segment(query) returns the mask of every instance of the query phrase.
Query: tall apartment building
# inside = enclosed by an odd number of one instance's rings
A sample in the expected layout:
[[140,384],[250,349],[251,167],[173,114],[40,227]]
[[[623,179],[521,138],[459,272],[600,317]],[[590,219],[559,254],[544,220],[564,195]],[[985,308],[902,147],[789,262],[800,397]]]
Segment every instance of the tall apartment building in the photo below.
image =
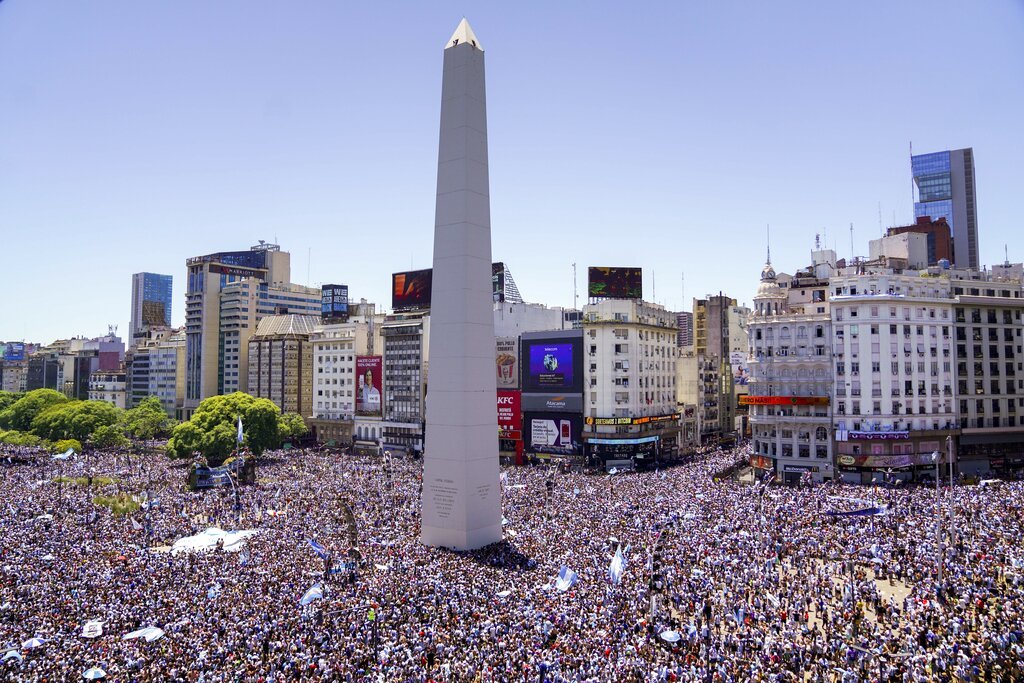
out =
[[380,332],[382,341],[383,365],[382,420],[380,424],[380,443],[391,449],[422,452],[423,445],[429,350],[430,313],[421,311],[390,316],[381,325]]
[[656,304],[633,299],[606,299],[584,307],[583,342],[585,352],[584,417],[583,437],[587,457],[592,461],[610,466],[631,461],[637,466],[651,466],[658,458],[678,454],[679,419],[676,382],[677,378],[678,326],[675,314]]
[[937,450],[945,456],[945,438],[958,433],[953,365],[953,298],[949,278],[901,273],[889,268],[867,268],[856,265],[841,271],[830,283],[836,382],[834,396],[838,467],[843,480],[866,483],[890,468],[931,467],[931,454]]
[[913,155],[911,160],[915,197],[914,211],[916,217],[944,218],[952,231],[953,251],[953,262],[958,268],[980,269],[979,255],[974,158],[972,147],[917,155]]
[[321,309],[321,291],[317,289],[290,284],[290,255],[277,245],[262,242],[246,251],[222,252],[191,258],[186,262],[188,273],[186,295],[186,387],[185,413],[188,417],[205,397],[246,390],[248,374],[248,341],[262,316],[288,313],[318,315]]
[[[713,403],[715,420],[707,410],[702,420],[703,439],[722,437],[733,432],[736,427],[736,392],[730,360],[733,353],[746,354],[747,350],[746,320],[750,310],[744,306],[738,306],[735,299],[720,294],[702,299],[693,299],[694,349],[700,360],[699,364],[705,387],[705,403]],[[713,372],[707,369],[713,365]]]
[[156,397],[167,414],[172,418],[181,419],[184,405],[185,383],[185,354],[186,336],[184,328],[153,328],[144,331],[142,336],[136,338],[136,346],[126,354],[127,408],[132,408],[148,397]]
[[128,340],[130,346],[134,345],[136,337],[142,335],[147,327],[171,327],[173,276],[143,272],[132,274],[132,304],[131,319]]
[[[325,324],[310,336],[313,358],[312,409],[311,418],[307,421],[314,436],[319,441],[330,444],[350,444],[356,436],[354,426],[359,379],[356,373],[356,358],[372,356],[374,348],[372,332],[374,315],[372,309],[364,320],[350,320],[343,323]],[[378,418],[374,426],[367,425],[365,440],[374,442],[382,436]]]
[[261,319],[255,332],[248,342],[248,392],[254,396],[271,400],[283,412],[292,412],[304,417],[311,416],[313,401],[313,344],[310,337],[317,331],[320,316],[296,315],[268,315]]
[[764,266],[749,323],[749,394],[739,400],[748,407],[752,435],[751,462],[755,468],[774,471],[781,482],[796,483],[806,474],[816,481],[834,479],[832,431],[830,405],[833,382],[831,327],[828,298],[828,279],[818,266],[835,263],[835,253],[823,251],[814,253],[815,264],[810,268],[786,279],[786,288],[780,287],[770,261]]
[[954,303],[953,321],[956,347],[956,390],[960,432],[957,458],[959,471],[966,474],[1004,473],[1024,466],[1024,356],[1022,352],[1022,312],[1024,308],[1020,278],[1013,280],[952,280]]
[[681,348],[694,345],[694,321],[692,312],[680,312],[676,314],[678,331],[677,342],[677,346]]

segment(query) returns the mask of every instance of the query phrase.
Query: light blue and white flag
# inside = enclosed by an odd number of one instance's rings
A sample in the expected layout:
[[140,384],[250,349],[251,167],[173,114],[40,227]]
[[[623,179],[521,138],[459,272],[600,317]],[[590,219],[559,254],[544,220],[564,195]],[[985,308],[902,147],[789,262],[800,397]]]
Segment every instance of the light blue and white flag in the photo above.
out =
[[307,539],[310,546],[321,558],[326,559],[329,557],[330,553],[323,545],[312,539]]
[[214,599],[218,597],[221,593],[222,587],[219,583],[214,583],[209,589],[207,595],[208,599]]
[[249,555],[247,551],[242,551],[239,556],[240,566],[246,566],[249,561]]
[[622,576],[625,570],[626,560],[623,554],[621,546],[618,546],[609,566],[609,576],[612,583],[618,586],[621,582]]
[[67,451],[62,454],[57,455],[53,455],[51,459],[54,460],[61,460],[61,461],[69,459],[76,454],[73,448],[69,448]]
[[561,592],[565,592],[578,582],[578,576],[574,571],[563,565],[560,570],[555,582],[555,588]]
[[323,590],[321,584],[316,584],[309,588],[300,600],[300,605],[305,606],[319,599],[323,599]]
[[239,414],[237,422],[237,442],[240,446],[243,440],[243,427],[241,417]]

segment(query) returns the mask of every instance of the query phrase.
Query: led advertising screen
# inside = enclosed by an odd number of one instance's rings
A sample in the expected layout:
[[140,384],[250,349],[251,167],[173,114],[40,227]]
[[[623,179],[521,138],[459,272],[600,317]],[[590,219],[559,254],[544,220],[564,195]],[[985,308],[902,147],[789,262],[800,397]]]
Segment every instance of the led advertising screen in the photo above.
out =
[[348,319],[348,285],[339,285],[329,284],[321,286],[321,315],[323,319],[337,320],[343,322]]
[[578,454],[581,450],[582,416],[574,413],[525,413],[523,423],[525,434],[526,449],[532,452],[566,455]]
[[426,309],[430,307],[431,299],[432,269],[424,269],[424,270],[401,272],[392,275],[393,284],[392,289],[392,310],[397,311],[406,311]]
[[382,356],[357,356],[355,360],[357,379],[356,414],[363,416],[374,416],[378,417],[382,415]]
[[573,386],[574,376],[574,345],[569,341],[563,341],[556,343],[541,343],[531,344],[528,349],[528,360],[529,364],[527,382],[530,389],[535,389],[539,391],[561,391],[568,390]]
[[642,268],[613,267],[588,267],[588,295],[592,298],[631,299],[642,299]]

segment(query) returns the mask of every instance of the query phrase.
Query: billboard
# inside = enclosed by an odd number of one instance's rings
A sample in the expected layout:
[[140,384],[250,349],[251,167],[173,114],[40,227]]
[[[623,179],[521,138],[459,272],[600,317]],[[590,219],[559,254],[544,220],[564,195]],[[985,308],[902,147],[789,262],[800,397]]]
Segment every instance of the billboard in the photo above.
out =
[[733,376],[734,386],[746,386],[749,382],[748,356],[746,352],[729,352],[730,364]]
[[328,284],[321,287],[321,317],[326,320],[337,320],[343,322],[348,320],[348,285],[342,285]]
[[588,295],[592,298],[631,299],[642,299],[642,268],[607,267],[588,267]]
[[583,385],[583,361],[582,336],[553,336],[549,338],[523,338],[522,344],[523,382],[523,391],[546,393],[582,393]]
[[581,450],[582,416],[574,413],[525,413],[523,423],[526,449],[532,452],[566,455],[578,454]]
[[357,379],[356,415],[380,417],[382,413],[382,356],[357,356],[355,360]]
[[425,309],[430,308],[431,300],[432,268],[422,270],[401,272],[392,274],[392,310],[397,311],[407,311]]
[[826,406],[830,403],[828,397],[781,396],[763,396],[746,395],[737,397],[740,405],[786,405],[809,406]]
[[25,345],[21,342],[8,342],[4,350],[3,359],[7,361],[23,361],[25,358]]
[[499,438],[517,440],[522,438],[522,426],[521,395],[519,391],[497,390],[497,414],[499,434]]
[[519,356],[518,339],[514,337],[496,337],[496,380],[498,389],[514,389],[519,387]]

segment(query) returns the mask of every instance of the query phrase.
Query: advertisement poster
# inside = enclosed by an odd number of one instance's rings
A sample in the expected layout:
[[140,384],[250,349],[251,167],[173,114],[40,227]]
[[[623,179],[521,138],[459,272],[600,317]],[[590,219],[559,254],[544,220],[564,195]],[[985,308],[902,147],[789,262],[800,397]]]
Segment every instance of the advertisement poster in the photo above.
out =
[[382,414],[382,356],[357,356],[355,360],[356,366],[357,382],[356,415],[380,417]]
[[497,389],[514,389],[519,387],[519,372],[518,339],[514,337],[497,337],[496,342],[496,363]]
[[735,386],[747,386],[749,381],[748,357],[747,353],[743,352],[730,352],[730,363]]
[[324,319],[337,319],[343,321],[347,320],[348,316],[348,285],[323,285],[321,288],[321,314]]

